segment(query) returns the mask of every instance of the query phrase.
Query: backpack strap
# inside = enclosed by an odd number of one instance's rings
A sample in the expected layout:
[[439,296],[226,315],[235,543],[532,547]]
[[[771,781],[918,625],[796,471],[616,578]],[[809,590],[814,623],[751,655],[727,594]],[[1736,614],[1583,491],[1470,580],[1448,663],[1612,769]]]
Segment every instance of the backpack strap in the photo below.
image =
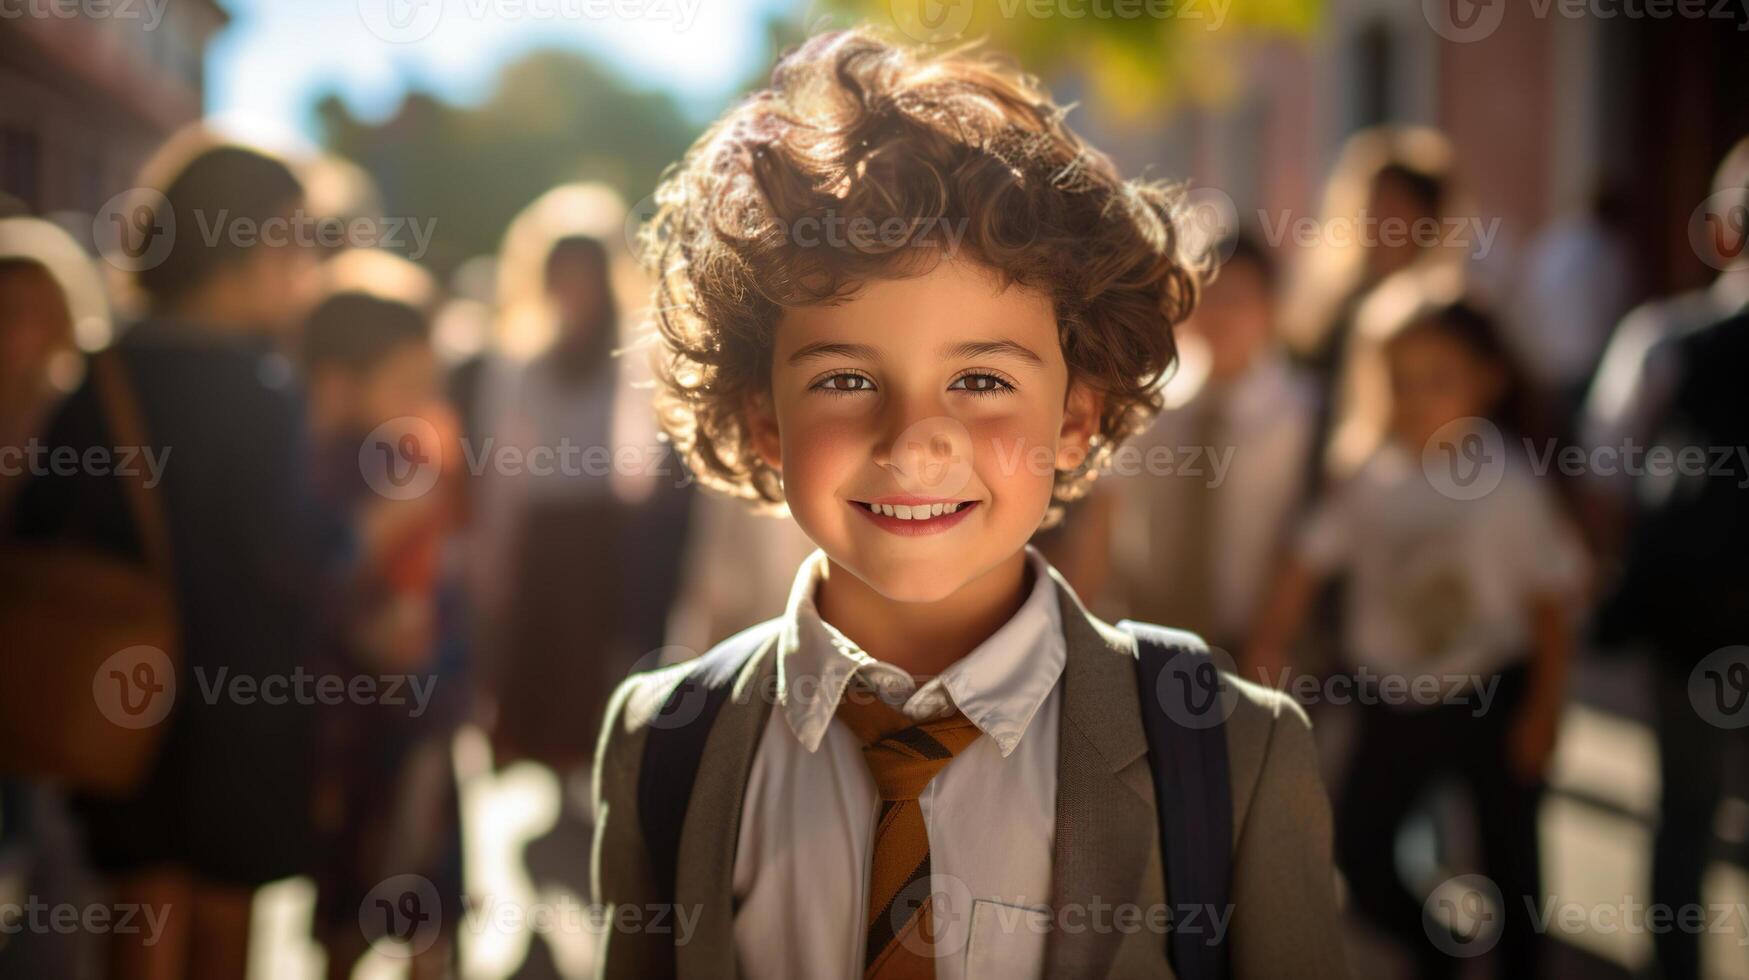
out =
[[732,694],[736,680],[747,661],[761,649],[774,631],[774,623],[765,623],[737,634],[687,667],[684,676],[667,697],[657,715],[649,722],[638,779],[637,794],[640,829],[656,881],[659,902],[672,905],[675,900],[681,835],[696,776],[709,735],[722,708]]
[[1224,980],[1228,973],[1224,934],[1208,929],[1211,913],[1224,913],[1229,903],[1232,835],[1231,776],[1225,736],[1223,686],[1207,644],[1196,634],[1124,619],[1118,626],[1136,637],[1138,687],[1158,815],[1161,854],[1174,921],[1193,913],[1196,929],[1170,931],[1166,940],[1168,960],[1182,980]]

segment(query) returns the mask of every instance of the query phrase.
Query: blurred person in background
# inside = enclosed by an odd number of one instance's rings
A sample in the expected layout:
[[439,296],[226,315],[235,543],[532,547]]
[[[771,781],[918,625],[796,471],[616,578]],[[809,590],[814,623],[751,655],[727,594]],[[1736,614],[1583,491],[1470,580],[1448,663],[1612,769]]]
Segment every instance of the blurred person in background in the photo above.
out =
[[[148,312],[116,344],[152,443],[172,451],[155,492],[165,510],[182,671],[164,739],[144,788],[124,799],[81,798],[78,803],[88,857],[113,890],[111,901],[169,910],[163,935],[114,933],[107,968],[116,977],[237,977],[245,973],[252,895],[256,886],[307,870],[311,859],[312,713],[303,705],[231,696],[227,678],[286,679],[309,664],[343,534],[315,505],[304,404],[289,365],[270,350],[304,312],[314,259],[297,244],[241,232],[297,216],[303,187],[285,161],[193,129],[171,140],[148,165],[139,184],[163,195],[129,210],[138,247],[125,253]],[[84,472],[29,480],[18,495],[14,526],[18,537],[34,541],[68,538],[120,556],[142,554],[118,480]],[[44,442],[78,451],[114,445],[89,382],[65,402]]]
[[[92,260],[72,238],[53,223],[26,216],[0,218],[0,449],[21,450],[42,434],[55,410],[78,378],[77,338],[106,339],[110,324],[108,302]],[[10,467],[0,475],[0,519],[6,515],[12,495],[22,487],[22,473],[12,473]]]
[[616,356],[621,330],[611,235],[623,235],[624,209],[610,191],[594,185],[572,185],[549,192],[519,215],[507,230],[498,268],[501,334],[507,357],[488,367],[478,396],[484,437],[472,454],[484,471],[479,500],[480,586],[497,626],[490,677],[494,747],[501,762],[532,758],[564,776],[586,772],[607,695],[638,659],[662,646],[666,615],[679,582],[678,560],[686,523],[682,475],[655,435],[646,391],[632,388],[634,360]]
[[[1749,197],[1749,137],[1737,142],[1717,168],[1712,188],[1713,200],[1727,201],[1726,207],[1714,209],[1726,224],[1719,228],[1689,228],[1691,243],[1708,248],[1701,258],[1720,272],[1708,286],[1651,301],[1634,309],[1615,327],[1589,389],[1579,425],[1581,443],[1588,447],[1624,447],[1630,440],[1644,447],[1654,435],[1661,415],[1676,393],[1680,359],[1675,352],[1685,336],[1723,320],[1749,305],[1749,251],[1742,230],[1732,237],[1730,200],[1735,196],[1737,215],[1743,214],[1744,199]],[[1605,558],[1620,557],[1623,533],[1632,522],[1635,507],[1632,481],[1619,473],[1612,478],[1592,481],[1587,525]]]
[[1346,382],[1356,353],[1350,349],[1356,315],[1369,296],[1389,278],[1424,268],[1462,264],[1466,251],[1448,244],[1446,220],[1464,211],[1455,184],[1453,150],[1445,135],[1427,128],[1386,126],[1362,131],[1348,138],[1326,186],[1319,240],[1298,266],[1284,311],[1283,337],[1317,381],[1321,397],[1316,426],[1313,481],[1321,485],[1326,475],[1322,465],[1346,396]]
[[[71,237],[51,223],[27,216],[0,218],[0,547],[7,541],[12,500],[30,477],[21,455],[42,436],[53,413],[78,375],[76,336],[107,332],[109,325],[108,303],[91,259]],[[0,775],[0,905],[16,901],[38,881],[39,842],[33,834],[39,791],[25,779]]]
[[[1602,648],[1635,652],[1650,660],[1660,763],[1660,813],[1653,851],[1651,901],[1678,910],[1698,904],[1715,840],[1715,818],[1733,773],[1742,774],[1749,759],[1749,728],[1721,727],[1722,705],[1748,689],[1739,679],[1731,692],[1729,659],[1709,678],[1702,661],[1715,651],[1743,644],[1749,632],[1743,604],[1749,588],[1742,557],[1749,548],[1749,480],[1740,455],[1749,444],[1749,406],[1743,398],[1742,366],[1749,361],[1749,323],[1742,314],[1749,301],[1749,138],[1736,143],[1718,170],[1708,208],[1723,227],[1691,228],[1713,251],[1702,256],[1721,273],[1709,287],[1643,305],[1624,319],[1613,337],[1585,406],[1584,441],[1590,449],[1624,453],[1636,445],[1641,452],[1707,450],[1706,475],[1619,472],[1589,483],[1593,533],[1612,565],[1591,631]],[[1676,980],[1701,977],[1701,938],[1695,931],[1668,928],[1653,935],[1656,959],[1663,976]]]
[[1637,264],[1629,236],[1624,201],[1614,189],[1603,185],[1592,194],[1584,209],[1549,222],[1529,245],[1522,263],[1522,277],[1517,285],[1510,340],[1535,381],[1554,397],[1563,434],[1571,436],[1569,425],[1582,402],[1611,332],[1637,295]]
[[[77,373],[76,337],[106,333],[109,322],[108,303],[90,257],[71,237],[50,222],[24,216],[0,219],[0,447],[21,447],[40,434]],[[4,513],[9,485],[0,483],[0,513]]]
[[[394,875],[417,874],[438,885],[443,936],[413,959],[414,976],[446,976],[454,951],[453,928],[461,913],[461,849],[458,795],[449,755],[450,740],[467,704],[459,655],[465,633],[454,621],[457,603],[445,583],[443,552],[456,519],[459,458],[455,421],[441,399],[441,377],[424,309],[410,300],[387,298],[354,288],[334,292],[318,305],[304,324],[300,346],[317,452],[317,485],[325,502],[359,529],[359,552],[347,594],[345,624],[325,651],[323,674],[374,679],[380,692],[395,684],[402,698],[324,706],[315,810],[323,847],[314,928],[328,955],[328,976],[347,978],[368,946],[358,918],[372,888]],[[422,466],[436,466],[436,481],[428,486],[413,481]],[[391,476],[398,472],[406,480],[404,493]],[[377,265],[402,261],[376,254]]]
[[1311,379],[1290,363],[1276,333],[1277,273],[1274,258],[1254,236],[1242,235],[1225,242],[1219,253],[1228,255],[1179,334],[1180,367],[1165,386],[1166,410],[1123,454],[1114,474],[1099,482],[1086,508],[1068,522],[1067,547],[1083,541],[1095,552],[1087,563],[1064,558],[1070,568],[1110,569],[1108,581],[1070,580],[1111,617],[1177,624],[1232,652],[1242,649],[1292,515],[1302,499],[1317,398]]
[[[1356,679],[1360,730],[1345,782],[1337,794],[1337,856],[1358,909],[1416,956],[1422,976],[1452,976],[1459,964],[1430,943],[1422,915],[1426,893],[1406,886],[1396,863],[1398,833],[1436,779],[1447,775],[1460,779],[1474,803],[1483,870],[1505,898],[1498,954],[1504,976],[1538,976],[1538,936],[1527,907],[1541,902],[1536,814],[1546,765],[1552,754],[1571,647],[1569,623],[1585,560],[1547,488],[1537,482],[1523,457],[1501,448],[1496,488],[1466,500],[1466,460],[1453,455],[1490,430],[1508,448],[1524,430],[1524,384],[1490,316],[1437,288],[1419,296],[1405,286],[1363,308],[1359,322],[1379,346],[1389,396],[1367,406],[1378,415],[1375,448],[1354,473],[1331,486],[1309,516],[1265,608],[1243,669],[1280,686],[1318,580],[1342,569],[1350,572],[1342,645]],[[1383,699],[1381,681],[1395,676],[1404,691],[1438,691],[1437,697]],[[1448,483],[1423,464],[1427,453],[1453,467]]]

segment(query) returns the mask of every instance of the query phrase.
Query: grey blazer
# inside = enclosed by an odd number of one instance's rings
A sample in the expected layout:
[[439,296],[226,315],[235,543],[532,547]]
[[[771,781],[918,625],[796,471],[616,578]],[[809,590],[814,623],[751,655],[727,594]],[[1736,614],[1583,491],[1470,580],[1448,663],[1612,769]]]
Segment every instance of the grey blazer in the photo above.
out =
[[[631,677],[614,693],[600,739],[595,776],[594,894],[609,922],[598,971],[602,977],[737,977],[732,877],[745,782],[772,706],[779,630],[743,666],[707,740],[682,829],[675,903],[693,922],[687,943],[674,946],[673,910],[655,911],[658,895],[639,828],[637,786],[648,723],[695,661]],[[1044,977],[1171,977],[1162,934],[1143,928],[1126,931],[1077,927],[1093,902],[1151,908],[1168,903],[1159,852],[1155,800],[1137,691],[1134,638],[1089,613],[1054,568],[1067,647],[1060,726],[1052,904],[1064,926],[1047,937]],[[1227,943],[1232,980],[1347,977],[1332,863],[1331,818],[1307,718],[1298,705],[1274,690],[1222,675],[1238,696],[1225,726],[1230,755],[1234,833]],[[1077,904],[1084,910],[1071,916],[1061,911]]]

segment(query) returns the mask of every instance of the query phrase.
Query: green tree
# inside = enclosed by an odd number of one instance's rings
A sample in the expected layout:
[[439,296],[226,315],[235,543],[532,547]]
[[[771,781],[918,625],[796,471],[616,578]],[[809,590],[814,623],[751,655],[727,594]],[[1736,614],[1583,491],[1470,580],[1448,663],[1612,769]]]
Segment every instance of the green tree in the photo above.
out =
[[984,41],[1017,57],[1026,70],[1042,75],[1074,74],[1086,80],[1089,101],[1101,111],[1121,116],[1140,114],[1181,99],[1199,101],[1218,99],[1230,83],[1231,47],[1247,38],[1268,34],[1302,36],[1322,20],[1326,0],[825,0],[826,6],[850,20],[863,20],[919,41],[944,44]]
[[596,179],[616,188],[630,205],[651,192],[663,168],[680,157],[698,130],[668,95],[632,89],[621,78],[579,53],[539,50],[505,67],[492,94],[478,106],[453,106],[422,92],[410,93],[394,116],[380,124],[360,121],[337,96],[325,96],[315,108],[326,148],[365,167],[380,185],[387,215],[436,220],[436,231],[425,262],[442,275],[470,256],[495,251],[504,228],[519,210],[555,184]]

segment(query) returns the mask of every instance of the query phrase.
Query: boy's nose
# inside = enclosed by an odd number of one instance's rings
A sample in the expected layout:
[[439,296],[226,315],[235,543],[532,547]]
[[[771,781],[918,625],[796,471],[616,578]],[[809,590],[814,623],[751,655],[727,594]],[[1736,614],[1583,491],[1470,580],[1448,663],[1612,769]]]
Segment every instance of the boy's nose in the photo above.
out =
[[890,435],[877,444],[873,460],[894,477],[902,492],[927,497],[956,498],[971,483],[973,454],[970,433],[958,419],[939,413],[938,409],[934,412],[895,413],[889,424]]

